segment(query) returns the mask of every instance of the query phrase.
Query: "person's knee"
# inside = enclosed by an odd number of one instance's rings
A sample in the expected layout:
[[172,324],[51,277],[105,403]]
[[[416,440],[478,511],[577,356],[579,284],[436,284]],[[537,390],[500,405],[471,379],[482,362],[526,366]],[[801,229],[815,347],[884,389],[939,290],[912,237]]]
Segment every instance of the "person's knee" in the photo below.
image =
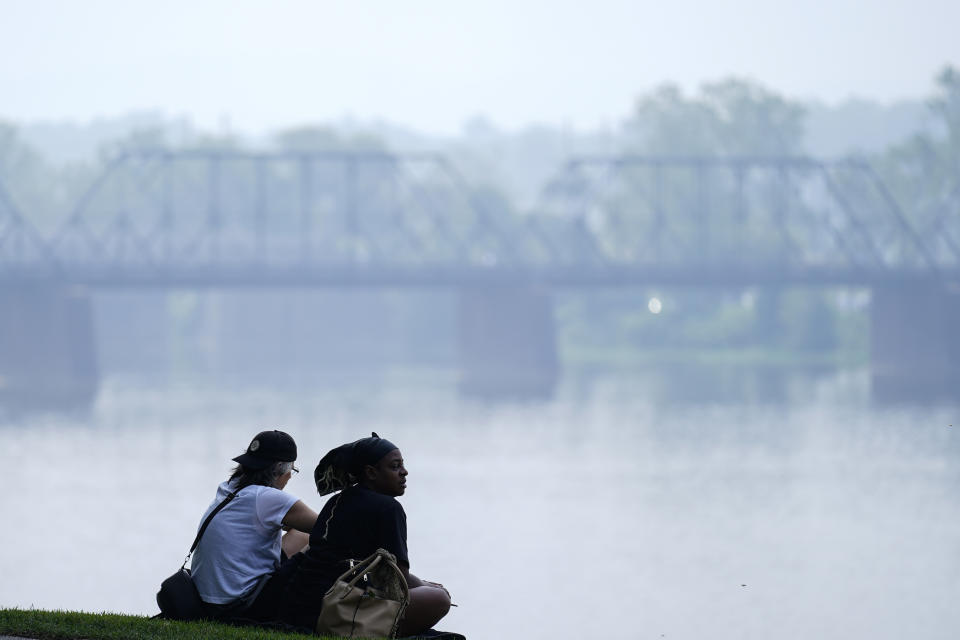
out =
[[421,607],[440,617],[444,616],[449,611],[451,603],[450,598],[446,591],[441,588],[430,586],[425,586],[417,588],[415,601]]
[[419,627],[427,628],[433,625],[447,614],[451,606],[450,597],[444,589],[430,586],[422,586],[410,590],[411,599],[406,616],[408,624],[417,630],[423,630]]
[[440,618],[444,617],[449,611],[451,607],[451,600],[449,595],[445,589],[439,588],[434,588],[432,596],[434,600],[434,605],[439,617]]

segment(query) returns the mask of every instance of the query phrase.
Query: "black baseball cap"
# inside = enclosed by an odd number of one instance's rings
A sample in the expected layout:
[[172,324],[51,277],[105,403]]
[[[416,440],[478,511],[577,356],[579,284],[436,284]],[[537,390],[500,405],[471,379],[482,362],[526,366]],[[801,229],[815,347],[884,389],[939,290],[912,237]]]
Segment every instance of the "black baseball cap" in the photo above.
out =
[[247,468],[256,470],[263,469],[276,462],[294,462],[297,457],[297,448],[294,440],[288,433],[277,430],[259,432],[250,443],[245,453],[232,459]]

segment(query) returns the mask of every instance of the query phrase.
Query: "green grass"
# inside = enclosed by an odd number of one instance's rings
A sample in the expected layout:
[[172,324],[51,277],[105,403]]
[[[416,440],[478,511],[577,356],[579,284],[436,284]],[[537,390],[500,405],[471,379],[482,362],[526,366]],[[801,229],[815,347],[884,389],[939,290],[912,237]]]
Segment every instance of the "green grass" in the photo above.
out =
[[315,640],[317,636],[289,633],[252,627],[239,627],[211,622],[184,622],[154,619],[146,617],[108,613],[92,613],[69,611],[55,611],[12,609],[0,609],[0,635],[9,635],[48,640],[180,640],[192,638],[211,640]]

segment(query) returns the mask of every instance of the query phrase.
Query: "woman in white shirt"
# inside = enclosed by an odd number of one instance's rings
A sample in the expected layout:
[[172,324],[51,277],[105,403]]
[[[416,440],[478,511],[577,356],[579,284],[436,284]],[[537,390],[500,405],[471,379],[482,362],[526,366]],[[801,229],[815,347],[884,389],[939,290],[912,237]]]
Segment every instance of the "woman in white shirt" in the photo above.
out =
[[208,618],[224,620],[248,620],[254,622],[267,622],[275,620],[286,582],[294,567],[290,559],[308,544],[309,534],[319,515],[299,499],[283,491],[293,472],[298,449],[292,437],[280,430],[257,433],[244,453],[232,459],[238,463],[229,479],[219,485],[215,496],[200,522],[232,493],[234,497],[212,519],[193,555],[191,572]]

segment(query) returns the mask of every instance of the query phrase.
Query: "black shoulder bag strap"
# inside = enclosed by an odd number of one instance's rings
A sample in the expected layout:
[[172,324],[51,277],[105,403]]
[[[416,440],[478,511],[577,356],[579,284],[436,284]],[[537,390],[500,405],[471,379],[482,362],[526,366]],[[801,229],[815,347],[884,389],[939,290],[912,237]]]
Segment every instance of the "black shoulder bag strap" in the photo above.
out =
[[201,538],[214,516],[216,516],[230,501],[235,498],[239,490],[229,493],[226,497],[206,518],[202,524],[185,559],[181,569],[184,569],[191,556],[197,547]]

